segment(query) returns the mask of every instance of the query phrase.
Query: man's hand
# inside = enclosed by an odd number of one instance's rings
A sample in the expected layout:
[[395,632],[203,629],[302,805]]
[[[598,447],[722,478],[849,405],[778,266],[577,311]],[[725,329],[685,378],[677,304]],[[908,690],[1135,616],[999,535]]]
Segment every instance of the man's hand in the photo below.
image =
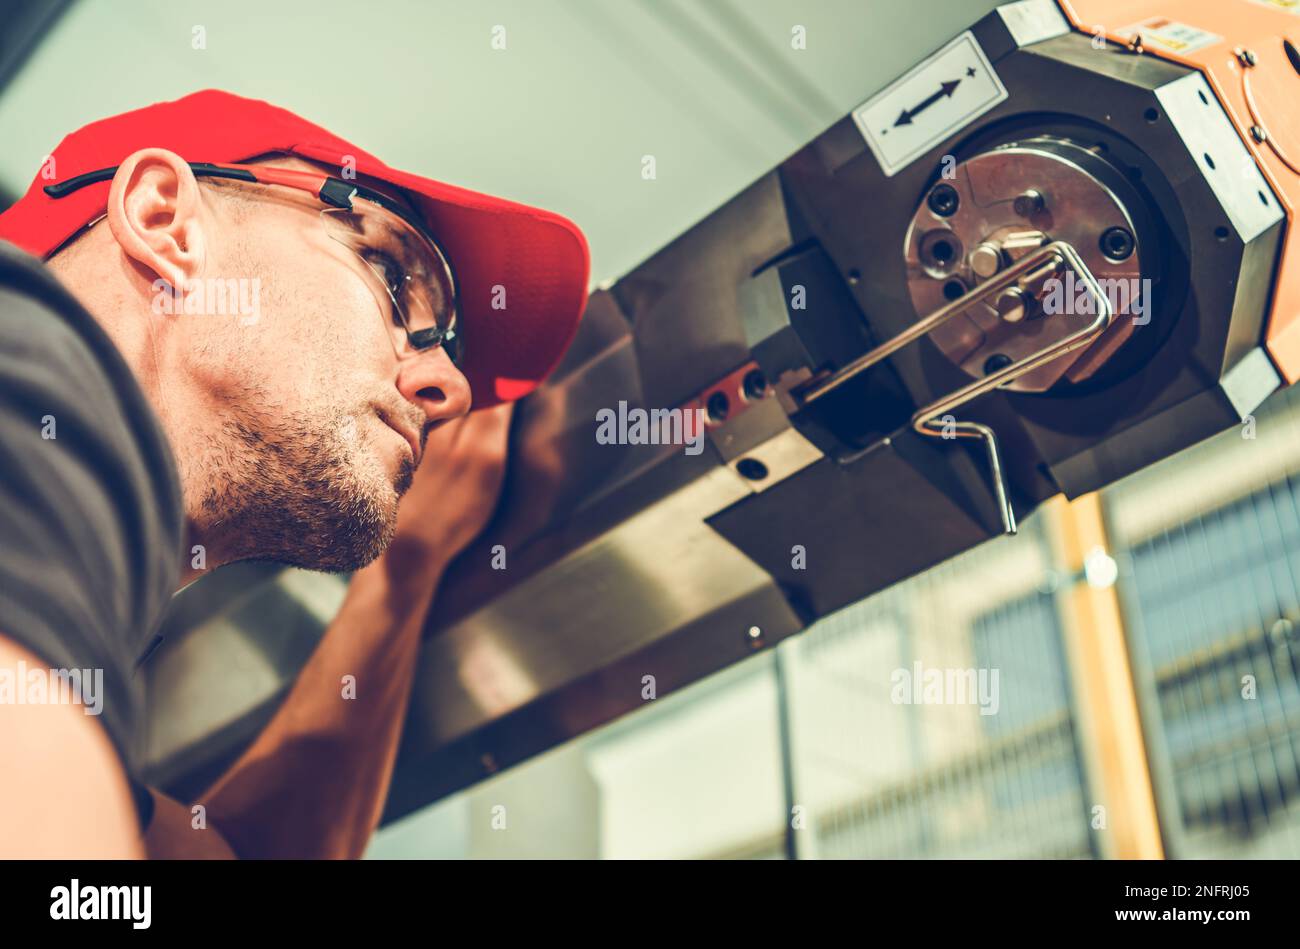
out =
[[429,435],[420,467],[410,489],[400,502],[395,539],[382,559],[386,570],[396,579],[405,579],[413,574],[426,576],[430,568],[439,573],[478,536],[488,521],[498,501],[506,467],[507,443],[513,404],[481,410],[442,425]]

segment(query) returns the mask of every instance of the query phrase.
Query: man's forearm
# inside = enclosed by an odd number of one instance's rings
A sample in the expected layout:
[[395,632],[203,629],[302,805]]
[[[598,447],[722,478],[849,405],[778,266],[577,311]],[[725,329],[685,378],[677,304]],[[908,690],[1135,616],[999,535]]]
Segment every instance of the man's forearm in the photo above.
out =
[[378,823],[390,780],[412,684],[421,629],[444,564],[401,550],[398,544],[377,562],[355,574],[343,605],[273,719],[240,759],[196,802],[206,807],[208,819],[241,857],[360,857]]

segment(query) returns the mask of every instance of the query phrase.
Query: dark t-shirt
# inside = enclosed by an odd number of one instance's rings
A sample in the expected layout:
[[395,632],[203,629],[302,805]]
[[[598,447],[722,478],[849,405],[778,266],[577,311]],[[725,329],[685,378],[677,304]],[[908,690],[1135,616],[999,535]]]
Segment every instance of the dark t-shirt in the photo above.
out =
[[[144,718],[143,677],[135,675],[138,664],[152,648],[164,609],[178,581],[184,539],[181,489],[166,437],[130,370],[107,334],[41,263],[0,240],[0,631],[58,670],[90,670],[83,710],[94,708],[117,749],[130,780],[143,828],[152,817],[152,800],[140,781]],[[102,695],[90,695],[97,670],[102,670]],[[4,780],[21,780],[21,768],[14,768]]]

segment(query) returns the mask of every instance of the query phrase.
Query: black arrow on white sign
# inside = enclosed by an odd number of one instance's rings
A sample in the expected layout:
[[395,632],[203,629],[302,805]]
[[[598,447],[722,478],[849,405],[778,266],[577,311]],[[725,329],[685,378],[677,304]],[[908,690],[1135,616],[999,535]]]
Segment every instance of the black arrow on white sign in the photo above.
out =
[[942,82],[940,89],[912,108],[903,110],[898,119],[894,122],[895,127],[912,124],[913,119],[942,98],[951,98],[961,79],[950,81]]

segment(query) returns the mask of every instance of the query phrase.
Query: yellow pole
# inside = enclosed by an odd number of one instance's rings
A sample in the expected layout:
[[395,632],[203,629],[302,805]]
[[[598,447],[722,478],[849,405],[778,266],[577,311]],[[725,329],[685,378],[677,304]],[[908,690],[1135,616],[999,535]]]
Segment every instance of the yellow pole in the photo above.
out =
[[1072,579],[1063,594],[1066,653],[1075,699],[1075,708],[1091,793],[1099,799],[1090,802],[1089,815],[1097,828],[1103,857],[1123,859],[1163,859],[1155,801],[1120,607],[1099,497],[1094,493],[1069,502],[1058,496],[1045,507],[1056,543],[1058,562]]

